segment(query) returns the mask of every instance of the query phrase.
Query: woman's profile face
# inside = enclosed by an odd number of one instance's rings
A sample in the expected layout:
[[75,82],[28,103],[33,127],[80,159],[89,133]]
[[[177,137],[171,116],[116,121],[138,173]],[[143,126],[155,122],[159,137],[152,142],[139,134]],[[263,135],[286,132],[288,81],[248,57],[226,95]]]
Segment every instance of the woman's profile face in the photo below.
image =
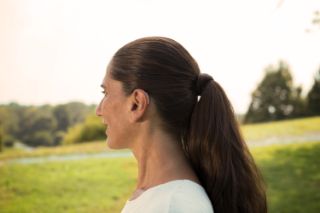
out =
[[129,126],[130,124],[128,119],[130,110],[128,104],[128,99],[124,92],[122,87],[122,83],[111,78],[111,76],[107,73],[105,77],[101,86],[103,88],[103,92],[104,96],[101,101],[96,110],[96,114],[102,118],[103,125],[106,125],[107,144],[111,148],[117,149],[128,148],[130,140],[130,135]]

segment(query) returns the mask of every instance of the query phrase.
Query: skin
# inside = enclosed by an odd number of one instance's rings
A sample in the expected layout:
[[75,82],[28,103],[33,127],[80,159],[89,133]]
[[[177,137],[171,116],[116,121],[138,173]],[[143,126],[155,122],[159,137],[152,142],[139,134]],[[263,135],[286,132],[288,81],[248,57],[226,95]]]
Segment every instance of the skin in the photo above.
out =
[[132,152],[138,163],[138,177],[136,189],[131,198],[132,201],[145,191],[150,188],[173,180],[186,179],[193,181],[200,184],[198,179],[184,155],[178,141],[175,140],[160,127],[161,120],[157,112],[156,107],[152,100],[144,90],[140,89],[135,89],[128,97],[124,93],[121,82],[112,79],[108,72],[107,73],[102,84],[105,94],[96,110],[96,114],[102,118],[102,122],[107,126],[106,133],[108,136],[107,143],[110,148],[115,149],[122,149],[129,148]]

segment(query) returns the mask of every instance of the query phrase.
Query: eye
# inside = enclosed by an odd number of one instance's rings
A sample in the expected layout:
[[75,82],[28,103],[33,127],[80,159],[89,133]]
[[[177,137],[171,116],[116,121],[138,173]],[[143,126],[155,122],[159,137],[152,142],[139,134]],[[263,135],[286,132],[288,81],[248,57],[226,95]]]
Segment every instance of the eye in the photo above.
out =
[[106,97],[108,93],[104,90],[102,91],[101,91]]

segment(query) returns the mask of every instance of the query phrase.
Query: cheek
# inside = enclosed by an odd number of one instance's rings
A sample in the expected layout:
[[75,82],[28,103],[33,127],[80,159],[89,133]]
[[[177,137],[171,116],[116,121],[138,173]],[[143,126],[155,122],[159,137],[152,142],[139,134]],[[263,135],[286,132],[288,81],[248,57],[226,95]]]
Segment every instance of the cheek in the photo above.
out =
[[124,104],[119,102],[114,102],[110,101],[105,104],[104,113],[106,121],[110,124],[114,126],[119,126],[121,129],[121,125],[126,119],[126,114],[124,106]]
[[112,115],[109,119],[110,123],[109,128],[108,126],[107,133],[108,137],[107,141],[109,148],[116,149],[129,148],[132,140],[131,136],[132,136],[130,129],[131,129],[130,124],[127,119],[121,108],[117,108],[117,110],[115,109]]
[[107,143],[109,147],[114,149],[121,148],[128,148],[130,144],[129,144],[132,139],[130,137],[132,131],[128,131],[131,129],[130,126],[129,119],[128,115],[130,114],[127,108],[127,103],[125,98],[120,96],[120,97],[116,95],[112,95],[105,98],[102,103],[101,107],[102,115],[104,122],[108,127],[106,129],[107,139]]
[[103,115],[103,116],[106,120],[110,120],[109,119],[112,115],[113,114],[114,114],[112,107],[113,108],[112,104],[113,106],[112,102],[106,99],[107,100],[104,100],[102,109]]

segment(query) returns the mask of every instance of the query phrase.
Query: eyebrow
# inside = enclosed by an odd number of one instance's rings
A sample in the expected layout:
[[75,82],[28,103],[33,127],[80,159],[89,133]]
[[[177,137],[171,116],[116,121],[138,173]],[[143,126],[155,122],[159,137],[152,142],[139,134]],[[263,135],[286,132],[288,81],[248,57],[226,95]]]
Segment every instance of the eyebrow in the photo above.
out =
[[99,85],[103,88],[105,88],[105,86],[103,84]]

